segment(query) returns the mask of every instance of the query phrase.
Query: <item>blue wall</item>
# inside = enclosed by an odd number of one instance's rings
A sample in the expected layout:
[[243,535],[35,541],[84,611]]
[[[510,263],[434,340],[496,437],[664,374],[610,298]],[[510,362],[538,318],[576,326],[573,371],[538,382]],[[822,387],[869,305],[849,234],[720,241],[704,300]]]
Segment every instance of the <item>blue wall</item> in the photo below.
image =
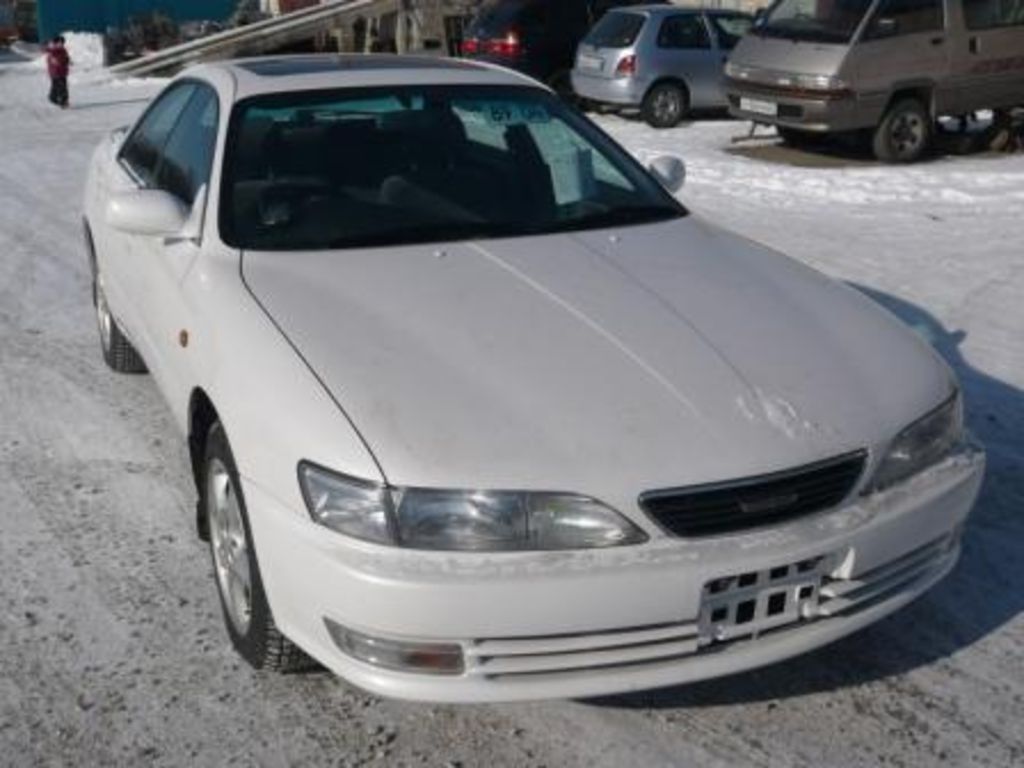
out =
[[235,8],[235,0],[38,0],[37,4],[40,39],[45,40],[66,31],[104,32],[109,26],[122,26],[132,16],[152,11],[158,11],[178,21],[201,19],[224,20]]

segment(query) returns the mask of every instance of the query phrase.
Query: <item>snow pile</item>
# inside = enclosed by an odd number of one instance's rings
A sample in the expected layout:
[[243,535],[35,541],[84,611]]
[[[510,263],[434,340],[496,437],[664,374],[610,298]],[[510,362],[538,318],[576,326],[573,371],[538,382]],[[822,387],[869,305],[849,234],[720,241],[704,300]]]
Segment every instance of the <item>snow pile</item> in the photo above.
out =
[[64,33],[67,49],[75,71],[84,72],[100,69],[104,67],[104,48],[102,35],[92,33],[74,32]]

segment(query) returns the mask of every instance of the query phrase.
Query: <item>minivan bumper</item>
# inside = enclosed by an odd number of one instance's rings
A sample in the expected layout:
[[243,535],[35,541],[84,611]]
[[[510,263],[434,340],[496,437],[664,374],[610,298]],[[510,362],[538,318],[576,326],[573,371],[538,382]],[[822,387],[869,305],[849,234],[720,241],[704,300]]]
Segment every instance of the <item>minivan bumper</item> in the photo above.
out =
[[[411,551],[363,544],[318,527],[251,482],[245,489],[261,574],[276,621],[284,633],[331,670],[361,688],[395,698],[444,702],[589,697],[679,684],[748,670],[809,651],[868,625],[914,600],[949,572],[958,558],[964,521],[978,494],[984,469],[984,453],[967,444],[949,459],[889,491],[855,499],[833,511],[767,529],[693,540],[666,538],[641,546],[589,552],[505,553],[459,553]],[[444,644],[461,652],[462,669],[447,675],[398,671],[356,659],[339,649],[332,625],[387,642]],[[725,622],[714,608],[721,582],[726,594],[753,574],[755,586],[739,590],[740,602],[757,589],[756,617],[740,627],[740,603],[731,604]],[[814,594],[783,622],[772,621],[765,606],[781,590],[794,599],[808,587]]]
[[[841,94],[818,95],[808,91],[798,91],[779,88],[762,88],[728,79],[726,89],[729,111],[732,116],[767,124],[784,126],[818,133],[834,133],[875,127],[880,119],[885,105],[884,98],[864,98],[852,92]],[[776,110],[775,115],[743,108],[743,99],[773,105]]]
[[649,83],[636,77],[626,77],[612,78],[597,76],[574,69],[571,73],[571,81],[574,92],[579,96],[594,102],[627,107],[635,107],[641,105]]

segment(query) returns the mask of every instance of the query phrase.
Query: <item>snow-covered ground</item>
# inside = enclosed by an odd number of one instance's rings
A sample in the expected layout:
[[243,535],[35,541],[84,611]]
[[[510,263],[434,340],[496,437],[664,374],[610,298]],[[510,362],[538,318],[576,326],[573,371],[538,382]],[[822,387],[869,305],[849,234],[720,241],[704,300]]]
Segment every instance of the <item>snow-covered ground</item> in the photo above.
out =
[[931,338],[957,369],[965,384],[971,426],[989,447],[990,475],[968,531],[963,562],[951,577],[917,604],[873,628],[811,655],[741,677],[606,701],[470,707],[432,707],[374,700],[324,673],[285,677],[254,673],[236,660],[224,634],[205,547],[193,537],[194,499],[185,452],[149,379],[111,376],[100,361],[81,242],[79,201],[88,154],[103,134],[138,114],[154,83],[110,83],[94,68],[71,78],[72,109],[63,113],[45,103],[46,84],[39,64],[0,58],[0,648],[0,764],[260,764],[719,766],[1021,765],[1024,761],[1024,335],[1024,155],[944,158],[909,168],[882,167],[856,159],[823,161],[766,147],[731,148],[729,139],[745,126],[712,119],[661,133],[613,116],[597,120],[641,158],[670,151],[685,157],[690,177],[681,198],[695,211],[862,288]]

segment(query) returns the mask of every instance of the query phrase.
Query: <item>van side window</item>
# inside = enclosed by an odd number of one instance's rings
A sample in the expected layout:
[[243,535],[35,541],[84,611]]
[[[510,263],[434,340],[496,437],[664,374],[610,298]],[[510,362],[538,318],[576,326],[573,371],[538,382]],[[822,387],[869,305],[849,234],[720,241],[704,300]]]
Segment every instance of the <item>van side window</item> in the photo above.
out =
[[963,0],[963,6],[966,25],[969,30],[978,30],[1009,26],[1024,26],[1024,3],[1019,0]]
[[944,26],[943,8],[941,0],[881,0],[864,38],[869,40],[941,30]]
[[698,15],[688,14],[684,15],[676,15],[665,18],[658,32],[657,42],[658,48],[675,49],[707,49],[711,47],[709,35],[702,18]]

